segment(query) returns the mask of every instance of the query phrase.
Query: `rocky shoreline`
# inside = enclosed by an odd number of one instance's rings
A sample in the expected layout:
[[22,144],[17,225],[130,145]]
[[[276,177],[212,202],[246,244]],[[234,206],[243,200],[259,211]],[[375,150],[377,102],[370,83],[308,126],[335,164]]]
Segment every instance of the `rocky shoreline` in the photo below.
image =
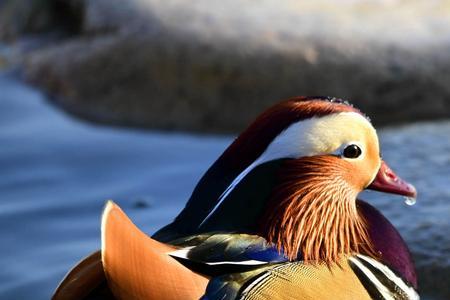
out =
[[[245,0],[218,1],[204,0],[193,3],[186,1],[131,0],[126,2],[115,0],[41,0],[34,13],[30,8],[24,25],[12,25],[5,20],[0,35],[12,44],[25,34],[44,35],[56,27],[61,31],[56,41],[22,52],[18,59],[28,81],[46,90],[60,107],[87,120],[118,125],[210,132],[237,132],[264,108],[278,100],[296,95],[329,95],[348,99],[372,117],[377,125],[381,125],[450,117],[450,15],[450,1],[425,2],[421,1],[344,1],[338,6],[324,0],[311,4],[286,1],[281,4],[276,1],[268,0],[257,3]],[[16,15],[20,3],[28,3],[33,0],[3,1],[2,14]],[[38,22],[37,13],[48,17]]]

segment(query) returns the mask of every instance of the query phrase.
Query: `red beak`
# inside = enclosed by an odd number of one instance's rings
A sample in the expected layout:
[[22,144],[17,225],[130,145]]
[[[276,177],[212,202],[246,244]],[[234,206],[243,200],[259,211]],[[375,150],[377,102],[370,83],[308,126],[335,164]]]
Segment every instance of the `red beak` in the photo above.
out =
[[415,187],[411,184],[405,181],[396,175],[383,160],[381,166],[375,178],[371,184],[366,188],[369,189],[387,193],[396,194],[412,198],[416,198],[417,194]]

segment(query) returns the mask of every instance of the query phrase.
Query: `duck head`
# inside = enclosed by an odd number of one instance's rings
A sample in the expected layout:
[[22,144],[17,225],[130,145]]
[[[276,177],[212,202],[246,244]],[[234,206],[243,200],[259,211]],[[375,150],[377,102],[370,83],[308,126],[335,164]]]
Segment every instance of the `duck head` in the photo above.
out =
[[377,134],[369,119],[358,110],[342,100],[331,98],[312,98],[298,97],[276,104],[261,115],[231,144],[201,179],[185,208],[174,221],[155,235],[156,239],[167,240],[177,236],[212,231],[257,232],[275,244],[291,259],[296,259],[300,252],[304,261],[318,261],[335,262],[340,254],[361,253],[373,256],[378,255],[372,246],[364,218],[359,214],[356,202],[357,195],[366,188],[411,197],[417,196],[414,187],[397,176],[381,158]]

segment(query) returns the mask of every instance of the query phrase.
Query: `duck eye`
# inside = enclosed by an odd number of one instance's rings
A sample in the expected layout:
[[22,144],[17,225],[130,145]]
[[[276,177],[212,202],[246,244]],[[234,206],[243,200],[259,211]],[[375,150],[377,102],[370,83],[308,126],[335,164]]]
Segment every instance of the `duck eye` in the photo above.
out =
[[343,156],[347,158],[352,158],[350,159],[358,158],[362,153],[362,151],[360,147],[354,144],[353,144],[346,147],[343,152]]

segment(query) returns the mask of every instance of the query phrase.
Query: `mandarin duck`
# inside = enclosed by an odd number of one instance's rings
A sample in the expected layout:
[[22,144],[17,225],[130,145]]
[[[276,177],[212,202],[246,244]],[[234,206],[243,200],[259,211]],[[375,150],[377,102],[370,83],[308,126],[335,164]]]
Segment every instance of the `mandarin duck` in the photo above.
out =
[[198,183],[185,207],[173,221],[150,237],[139,230],[116,204],[108,202],[103,212],[101,228],[102,236],[101,250],[87,257],[68,273],[55,292],[53,299],[313,299],[418,299],[416,274],[412,258],[405,242],[390,222],[375,208],[357,197],[363,190],[368,189],[415,198],[416,190],[412,185],[399,178],[381,158],[377,134],[369,119],[359,110],[342,100],[328,97],[297,97],[274,105],[258,117],[224,152],[207,171]]

